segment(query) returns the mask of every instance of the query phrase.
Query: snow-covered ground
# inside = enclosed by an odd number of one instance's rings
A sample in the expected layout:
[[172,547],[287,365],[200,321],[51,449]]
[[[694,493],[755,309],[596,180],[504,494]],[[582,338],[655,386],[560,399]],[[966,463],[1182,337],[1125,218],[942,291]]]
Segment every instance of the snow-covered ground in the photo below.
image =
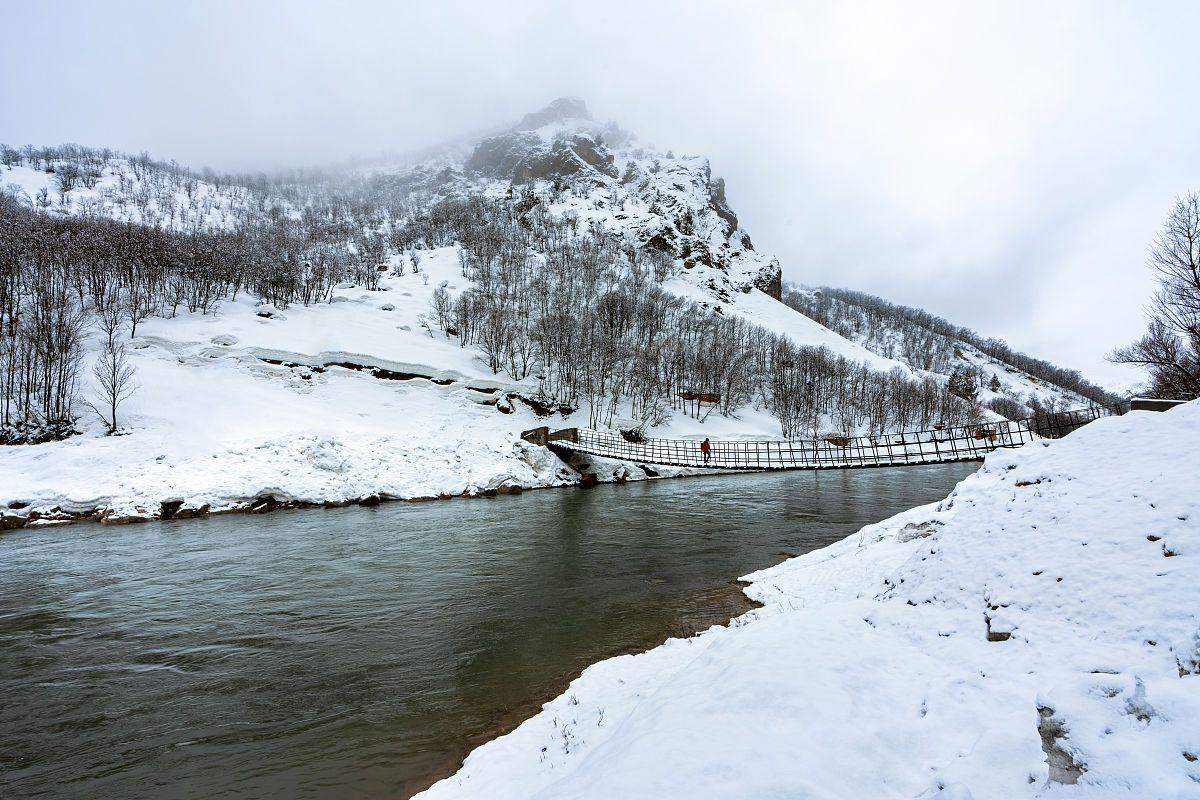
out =
[[[822,347],[849,360],[864,363],[876,370],[883,372],[900,369],[910,377],[915,377],[916,373],[902,362],[879,355],[860,344],[847,339],[760,291],[754,290],[748,293],[737,293],[723,307],[764,328],[787,336],[798,344],[814,347]],[[673,293],[697,302],[712,305],[713,297],[693,281],[696,276],[670,278],[663,286]]]
[[[108,437],[90,411],[81,418],[82,435],[48,444],[0,447],[0,508],[11,526],[36,517],[39,524],[52,524],[94,511],[110,522],[157,517],[166,503],[213,511],[245,508],[266,497],[281,503],[345,502],[370,497],[413,499],[477,493],[501,487],[531,488],[572,484],[581,476],[547,451],[521,442],[519,432],[543,425],[559,428],[588,425],[588,410],[541,418],[509,393],[537,394],[534,377],[519,383],[492,373],[478,351],[421,324],[431,316],[430,296],[441,285],[453,295],[471,286],[461,275],[457,247],[420,252],[420,272],[381,277],[379,292],[348,285],[336,289],[332,303],[274,309],[245,296],[220,302],[213,314],[189,313],[182,306],[174,318],[152,317],[141,324],[129,346],[139,388],[121,409],[120,422],[127,435]],[[821,345],[883,368],[897,365],[851,343],[759,291],[736,294],[726,308],[803,343]],[[779,420],[747,406],[731,418],[714,413],[702,421],[677,413],[655,429],[655,435],[672,437],[779,438]],[[647,477],[636,465],[595,461],[599,479]],[[691,299],[713,299],[680,278],[667,287]],[[392,379],[375,378],[369,368],[383,369]],[[661,475],[690,471],[662,468]]]
[[79,186],[62,193],[54,174],[26,166],[0,167],[0,189],[50,213],[64,216],[77,215],[97,215],[132,223],[152,225],[172,229],[186,229],[194,227],[229,228],[249,201],[247,190],[230,184],[220,188],[199,179],[182,180],[178,185],[157,169],[136,170],[126,158],[116,158],[102,168],[93,187]]
[[541,713],[469,756],[460,772],[420,795],[427,800],[455,798],[907,798],[973,800],[1045,797],[1180,800],[1200,797],[1200,466],[1200,401],[1163,413],[1138,412],[1097,421],[1062,440],[994,454],[942,502],[908,511],[825,548],[746,577],[749,595],[765,606],[691,639],[674,639],[644,654],[615,658],[590,667]]
[[[139,388],[118,415],[125,435],[108,437],[90,411],[80,418],[82,434],[60,442],[0,447],[0,512],[6,524],[56,524],[93,512],[112,522],[158,517],[166,504],[180,504],[185,513],[206,507],[212,512],[247,508],[269,496],[276,503],[341,503],[365,498],[418,499],[575,484],[581,476],[546,450],[520,441],[520,431],[544,425],[560,428],[587,424],[587,410],[542,417],[510,393],[537,394],[534,378],[519,384],[490,371],[478,352],[419,324],[434,290],[443,284],[453,293],[465,288],[455,247],[422,252],[421,272],[382,278],[380,292],[349,286],[336,290],[334,303],[269,310],[246,297],[221,303],[214,314],[186,313],[144,321],[129,346]],[[779,423],[768,415],[749,412],[741,419],[714,417],[707,427],[688,417],[672,419],[662,430],[671,435],[769,434]],[[593,460],[599,480],[647,478],[636,465]],[[696,472],[663,468],[660,475]]]

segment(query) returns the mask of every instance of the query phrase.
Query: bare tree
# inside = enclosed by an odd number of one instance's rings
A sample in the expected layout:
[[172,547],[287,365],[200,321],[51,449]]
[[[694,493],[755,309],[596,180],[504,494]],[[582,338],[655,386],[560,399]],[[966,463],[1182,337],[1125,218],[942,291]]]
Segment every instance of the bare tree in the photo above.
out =
[[97,303],[95,310],[95,321],[97,327],[104,338],[103,346],[105,350],[111,351],[115,346],[124,319],[126,315],[126,305],[115,287],[110,287],[101,297],[101,302]]
[[159,301],[151,287],[139,281],[135,280],[129,288],[125,311],[130,322],[130,338],[136,336],[136,329],[141,322],[158,312]]
[[1154,394],[1177,399],[1194,399],[1200,396],[1200,194],[1193,193],[1179,200],[1163,226],[1150,255],[1150,266],[1158,277],[1160,285],[1149,310],[1150,319],[1147,332],[1139,341],[1113,352],[1109,357],[1113,362],[1138,365],[1148,370]]
[[128,358],[126,347],[123,341],[117,340],[112,344],[103,348],[93,370],[99,390],[99,397],[95,402],[87,401],[88,406],[98,415],[108,428],[109,435],[118,429],[118,410],[120,405],[134,393],[138,387],[134,379],[136,369]]
[[448,338],[453,328],[454,303],[444,284],[433,291],[431,299],[431,306],[438,325]]

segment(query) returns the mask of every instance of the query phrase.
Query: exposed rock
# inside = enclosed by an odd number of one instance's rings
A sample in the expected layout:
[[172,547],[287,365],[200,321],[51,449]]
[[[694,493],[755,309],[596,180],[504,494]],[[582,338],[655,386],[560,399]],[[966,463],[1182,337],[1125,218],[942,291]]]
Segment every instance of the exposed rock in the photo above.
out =
[[26,518],[17,515],[7,514],[0,514],[0,531],[5,530],[12,530],[24,527],[27,523]]
[[550,405],[533,395],[511,393],[506,396],[510,400],[518,399],[530,408],[537,416],[542,417],[549,416],[556,413],[561,413],[564,417],[576,410],[574,407],[564,404]]
[[753,281],[753,285],[776,300],[780,300],[782,293],[782,273],[778,262],[773,261],[770,265],[763,267]]
[[534,133],[519,131],[485,139],[479,143],[465,164],[466,170],[521,183],[542,179],[564,178],[585,173],[616,178],[615,158],[608,148],[596,141],[590,134],[578,133],[550,144]]
[[149,521],[153,516],[145,509],[139,506],[132,509],[125,509],[121,510],[111,509],[107,510],[100,518],[101,523],[107,525],[118,525],[138,523]]
[[710,246],[705,241],[686,239],[683,244],[683,268],[690,269],[701,266],[724,268],[725,261],[714,254]]
[[985,622],[987,629],[986,637],[989,642],[1003,642],[1011,639],[1011,631],[1006,631],[993,628],[993,620],[985,615]]
[[725,181],[721,178],[715,178],[709,184],[710,206],[725,223],[725,234],[727,238],[732,237],[738,229],[738,219],[736,215],[728,206],[725,193]]
[[1050,782],[1066,784],[1076,784],[1081,776],[1086,770],[1086,765],[1076,761],[1075,757],[1061,745],[1060,741],[1069,737],[1063,720],[1056,716],[1053,708],[1038,706],[1038,731],[1042,744],[1042,749],[1046,753]]
[[1147,700],[1144,682],[1141,677],[1135,675],[1135,687],[1133,695],[1126,700],[1125,709],[1126,713],[1143,723],[1147,723],[1159,714],[1156,710]]
[[537,134],[516,132],[481,140],[464,165],[467,172],[478,172],[499,177],[511,177],[522,162],[533,156],[548,153],[548,148],[543,140]]
[[511,173],[511,181],[523,183],[541,179],[562,178],[592,172],[612,178],[617,177],[613,154],[586,134],[576,134],[569,140],[559,140],[548,151],[544,144],[528,153]]
[[618,174],[615,165],[615,159],[612,153],[603,145],[597,142],[592,136],[583,134],[575,134],[569,141],[567,148],[586,164],[609,177],[616,178]]
[[170,500],[162,501],[160,515],[163,520],[173,519],[183,505],[183,500],[179,500]]
[[994,602],[987,598],[984,616],[987,633],[987,640],[991,642],[1001,642],[1009,640],[1017,626],[1004,616],[1004,610],[1008,604],[1001,602]]
[[647,441],[643,428],[639,427],[632,427],[630,428],[620,428],[619,433],[624,440],[631,443],[643,443]]
[[676,243],[678,239],[678,235],[673,228],[667,227],[656,232],[644,241],[642,246],[651,249],[670,255],[676,255]]
[[268,513],[274,511],[282,505],[272,495],[266,495],[255,498],[251,503],[248,509],[249,513]]
[[170,518],[175,519],[182,519],[197,518],[205,516],[210,512],[210,505],[206,503],[198,505],[191,505],[185,504],[179,507]]
[[44,519],[32,520],[25,526],[31,528],[54,527],[66,525],[70,524],[75,521],[73,518],[51,519],[48,518]]
[[395,311],[395,305],[390,303],[386,303],[380,306],[380,310],[385,311]]
[[937,521],[928,521],[921,523],[910,523],[904,526],[898,533],[896,538],[897,542],[903,543],[930,536],[943,524]]
[[380,505],[381,501],[381,497],[377,493],[373,493],[358,500],[359,505],[370,507],[374,507]]
[[70,514],[63,512],[59,506],[47,507],[42,506],[30,510],[27,515],[27,519],[31,522],[41,520],[68,520],[74,518]]
[[261,318],[280,321],[286,320],[286,318],[280,313],[278,309],[271,305],[263,305],[255,310],[255,314]]

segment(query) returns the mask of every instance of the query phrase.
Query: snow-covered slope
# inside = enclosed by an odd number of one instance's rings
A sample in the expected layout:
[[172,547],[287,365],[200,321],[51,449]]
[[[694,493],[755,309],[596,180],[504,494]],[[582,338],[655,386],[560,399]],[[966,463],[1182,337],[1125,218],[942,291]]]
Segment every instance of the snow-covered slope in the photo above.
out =
[[900,360],[917,372],[947,375],[963,372],[975,386],[979,403],[1024,418],[1043,408],[1075,408],[1097,403],[1111,404],[1117,399],[1076,372],[1017,352],[1002,341],[988,338],[920,309],[894,305],[879,297],[844,289],[813,289],[789,285],[782,295],[786,305],[824,324],[841,336],[885,358]]
[[[453,251],[432,251],[423,262],[424,273],[386,280],[388,291],[338,290],[333,304],[268,311],[247,298],[223,304],[219,313],[147,320],[131,343],[139,388],[123,409],[124,436],[106,437],[92,418],[83,418],[84,434],[60,442],[0,448],[0,508],[11,505],[10,525],[32,516],[44,524],[97,509],[108,522],[159,516],[164,503],[214,511],[243,508],[270,497],[273,503],[345,502],[372,497],[411,499],[575,483],[579,476],[546,451],[519,440],[519,431],[544,423],[525,405],[506,396],[522,388],[493,376],[472,352],[430,335],[413,321],[427,309],[432,288],[457,276],[457,259]],[[430,286],[423,274],[439,279]]]
[[106,217],[123,222],[156,226],[176,230],[206,230],[227,228],[246,213],[251,204],[251,193],[244,187],[236,185],[217,185],[194,176],[175,174],[157,167],[114,156],[101,166],[95,167],[95,182],[90,186],[80,183],[64,192],[58,173],[23,165],[0,167],[0,190],[17,197],[30,205],[61,216],[90,215]]
[[458,774],[433,786],[421,798],[727,798],[762,797],[1011,800],[1018,798],[1200,798],[1200,465],[1200,402],[1160,414],[1141,412],[1102,420],[1044,446],[995,453],[945,500],[867,527],[839,543],[747,577],[747,594],[765,606],[691,639],[674,639],[648,652],[597,663],[517,730],[475,750]]
[[[532,377],[520,383],[492,373],[478,353],[420,325],[438,286],[457,293],[464,288],[456,247],[423,252],[420,272],[382,277],[378,292],[347,285],[335,291],[333,303],[275,309],[245,297],[222,303],[217,313],[147,319],[129,342],[139,388],[121,409],[122,436],[108,436],[91,413],[78,420],[82,434],[59,442],[0,447],[0,527],[57,524],[93,513],[107,523],[156,518],[177,505],[186,513],[240,510],[263,505],[341,503],[369,499],[422,499],[575,484],[581,476],[546,450],[521,441],[520,431],[547,424],[562,428],[587,423],[587,410],[549,415],[521,399],[537,394]],[[674,436],[771,435],[778,421],[752,413],[737,421],[715,420],[705,429],[689,418],[670,421],[662,430]],[[646,478],[637,465],[605,462],[592,465],[599,480]],[[660,469],[661,475],[689,471]]]
[[[452,300],[473,287],[459,261],[469,255],[461,243],[436,247],[419,233],[439,201],[501,197],[504,211],[532,229],[549,218],[562,230],[592,231],[655,277],[656,285],[698,304],[703,315],[740,318],[806,346],[819,347],[880,373],[923,374],[902,359],[845,336],[782,304],[778,261],[756,250],[704,158],[652,150],[614,124],[593,121],[581,101],[566,98],[467,145],[460,141],[398,166],[260,179],[193,172],[175,165],[69,146],[48,150],[0,148],[0,186],[48,217],[100,217],[180,231],[235,231],[297,243],[298,262],[333,248],[372,280],[339,284],[328,301],[275,309],[254,301],[249,287],[202,313],[167,307],[140,324],[130,352],[140,388],[122,410],[123,436],[108,438],[93,415],[80,408],[79,435],[58,443],[0,448],[0,505],[9,505],[10,525],[94,510],[111,519],[156,516],[165,503],[216,509],[246,507],[267,496],[286,502],[340,501],[373,496],[408,498],[470,493],[500,485],[543,486],[579,479],[545,452],[532,453],[519,440],[519,431],[546,423],[559,427],[590,424],[585,399],[576,414],[538,416],[526,399],[538,394],[534,376],[520,381],[492,372],[478,346],[461,344],[432,322],[431,297],[442,286]],[[655,425],[657,435],[779,437],[781,425],[757,403],[745,403],[729,416],[669,412]],[[85,368],[81,400],[95,397]],[[618,413],[613,424],[638,424],[643,419]],[[639,477],[634,465],[617,465],[617,475]],[[812,423],[841,431],[827,414]],[[92,333],[88,363],[95,359],[99,339]]]

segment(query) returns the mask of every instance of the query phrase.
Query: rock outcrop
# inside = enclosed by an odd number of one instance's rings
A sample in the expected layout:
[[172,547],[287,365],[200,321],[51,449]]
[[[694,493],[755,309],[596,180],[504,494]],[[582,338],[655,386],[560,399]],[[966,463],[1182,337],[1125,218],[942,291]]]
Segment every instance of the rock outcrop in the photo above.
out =
[[637,145],[632,135],[612,123],[599,125],[579,98],[560,98],[538,111],[525,115],[520,122],[505,132],[480,140],[463,162],[461,174],[448,168],[435,183],[428,165],[412,168],[410,177],[396,176],[392,179],[408,185],[425,185],[442,193],[471,188],[480,182],[498,181],[535,190],[510,193],[523,220],[536,202],[520,198],[537,198],[547,185],[560,192],[570,188],[578,199],[572,212],[582,221],[600,225],[610,234],[675,260],[693,282],[709,291],[717,302],[729,302],[736,293],[757,289],[778,300],[782,294],[782,278],[778,261],[757,252],[727,200],[725,180],[713,176],[709,162],[703,157],[681,156]]

